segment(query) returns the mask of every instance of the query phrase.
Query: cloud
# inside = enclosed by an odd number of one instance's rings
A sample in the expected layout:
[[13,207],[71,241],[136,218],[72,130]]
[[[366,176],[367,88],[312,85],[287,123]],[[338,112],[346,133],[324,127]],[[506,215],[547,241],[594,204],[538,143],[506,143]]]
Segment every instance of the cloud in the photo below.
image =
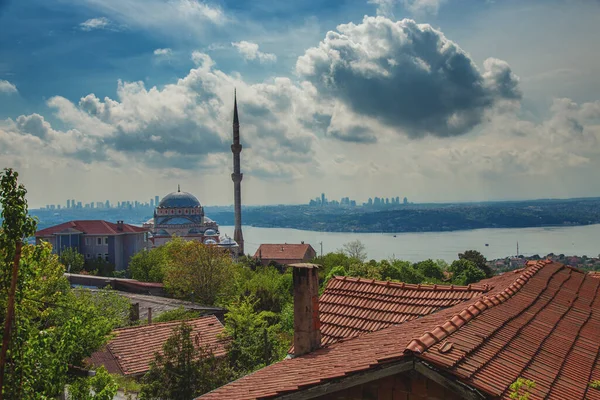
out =
[[17,93],[18,91],[15,85],[5,80],[0,80],[0,93],[9,93],[7,94]]
[[296,70],[299,75],[313,83],[322,97],[343,103],[359,115],[375,119],[383,124],[416,138],[428,135],[443,137],[465,134],[483,121],[487,113],[503,102],[518,101],[521,97],[518,85],[518,80],[506,62],[495,59],[485,60],[483,74],[467,54],[455,43],[446,38],[443,33],[426,24],[418,24],[408,19],[395,22],[383,17],[365,17],[362,23],[357,25],[351,23],[337,26],[337,31],[330,31],[317,47],[310,48],[297,61]]
[[232,46],[236,47],[239,53],[247,60],[257,60],[261,63],[271,62],[275,62],[277,59],[276,55],[271,53],[266,53],[259,51],[259,47],[258,44],[246,41],[239,42],[232,42]]
[[[237,86],[244,152],[253,161],[246,166],[249,173],[254,167],[265,178],[281,174],[290,179],[301,176],[294,164],[302,165],[313,161],[316,138],[301,120],[306,116],[316,113],[317,109],[308,85],[297,85],[287,78],[277,78],[273,82],[248,85],[237,75],[229,75],[216,68],[215,62],[206,54],[194,51],[192,58],[197,65],[187,76],[160,89],[156,87],[146,88],[143,82],[118,82],[116,97],[100,99],[93,93],[83,96],[77,105],[62,96],[52,97],[47,103],[61,123],[70,130],[64,132],[56,131],[38,114],[20,116],[12,124],[13,130],[24,136],[36,138],[55,148],[57,154],[91,162],[100,161],[110,163],[135,162],[153,169],[173,168],[183,170],[198,170],[227,169],[230,164],[216,161],[230,156],[231,128],[233,88]],[[69,137],[79,144],[76,148],[66,148],[62,140]],[[274,168],[280,162],[289,163],[288,167]]]
[[163,57],[167,57],[171,55],[172,53],[172,49],[168,48],[157,48],[159,49],[155,49],[153,53],[156,56]]
[[204,37],[208,30],[216,26],[220,27],[231,21],[230,19],[218,5],[211,4],[197,0],[80,0],[75,3],[79,6],[83,5],[105,15],[122,26],[146,30],[158,36],[171,36],[180,41],[185,38],[192,38],[196,40],[200,37]]
[[84,31],[101,30],[107,29],[111,29],[113,26],[112,22],[108,18],[104,17],[95,18],[89,19],[79,24],[79,28]]

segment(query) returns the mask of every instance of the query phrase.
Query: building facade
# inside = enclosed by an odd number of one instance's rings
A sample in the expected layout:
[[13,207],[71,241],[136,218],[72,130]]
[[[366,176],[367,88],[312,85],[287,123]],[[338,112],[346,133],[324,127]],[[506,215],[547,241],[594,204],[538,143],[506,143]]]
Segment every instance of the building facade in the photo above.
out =
[[99,258],[108,262],[113,265],[117,271],[126,269],[129,263],[130,258],[138,252],[149,248],[150,244],[148,234],[148,229],[123,223],[123,220],[116,223],[100,220],[78,220],[68,222],[47,228],[36,232],[36,243],[47,242],[51,244],[54,252],[59,255],[67,248],[75,249],[84,256],[86,262]]
[[254,258],[260,261],[262,265],[269,265],[271,262],[279,265],[286,265],[298,263],[308,262],[316,258],[316,252],[310,244],[301,243],[301,244],[286,244],[261,244],[255,253]]

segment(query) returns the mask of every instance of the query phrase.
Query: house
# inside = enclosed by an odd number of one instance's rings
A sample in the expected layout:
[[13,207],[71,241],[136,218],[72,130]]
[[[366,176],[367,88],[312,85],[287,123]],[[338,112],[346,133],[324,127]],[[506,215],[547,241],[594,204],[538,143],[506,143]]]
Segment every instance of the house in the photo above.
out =
[[308,262],[312,260],[316,257],[316,252],[310,244],[306,244],[303,242],[300,244],[261,244],[254,255],[254,258],[260,261],[262,265],[267,265],[272,262],[281,265],[286,265],[290,264]]
[[[162,346],[173,333],[173,329],[180,325],[182,321],[171,321],[173,322],[158,323],[118,329],[113,331],[114,337],[109,343],[100,350],[94,353],[87,361],[93,367],[104,366],[108,372],[131,377],[139,377],[148,372],[155,353],[162,351]],[[186,321],[193,328],[192,335],[198,339],[201,346],[208,346],[216,357],[224,356],[226,352],[223,341],[219,338],[225,328],[214,314]]]
[[[590,387],[590,381],[600,380],[600,281],[577,269],[547,260],[528,263],[521,271],[507,273],[482,281],[480,285],[488,285],[489,290],[457,304],[422,317],[321,347],[319,324],[319,306],[314,289],[317,278],[316,268],[305,265],[294,268],[294,345],[298,355],[269,366],[204,395],[201,399],[347,399],[506,399],[511,398],[511,384],[521,378],[534,382],[536,387],[520,390],[520,396],[528,390],[530,399],[558,399],[563,400],[600,399],[600,390]],[[357,305],[367,299],[356,298]]]
[[35,235],[37,244],[43,241],[52,244],[53,252],[60,255],[65,248],[74,248],[80,253],[84,255],[86,262],[98,258],[105,260],[114,265],[116,270],[122,270],[127,268],[130,258],[136,253],[149,247],[148,236],[148,229],[126,224],[121,221],[114,223],[101,220],[78,220],[67,222],[38,231]]

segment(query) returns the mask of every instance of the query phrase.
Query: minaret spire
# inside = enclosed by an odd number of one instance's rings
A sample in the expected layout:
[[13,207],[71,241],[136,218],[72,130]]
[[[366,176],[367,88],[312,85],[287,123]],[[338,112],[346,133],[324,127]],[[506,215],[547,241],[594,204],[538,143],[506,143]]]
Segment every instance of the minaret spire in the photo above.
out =
[[180,192],[180,184],[178,184],[178,192]]
[[244,243],[241,224],[241,182],[243,178],[243,175],[240,171],[240,154],[242,150],[242,145],[240,144],[239,129],[239,123],[237,105],[237,98],[236,91],[234,88],[234,103],[233,126],[233,144],[230,146],[233,154],[233,168],[232,179],[234,183],[234,201],[235,217],[234,240],[238,243],[240,254],[244,255]]

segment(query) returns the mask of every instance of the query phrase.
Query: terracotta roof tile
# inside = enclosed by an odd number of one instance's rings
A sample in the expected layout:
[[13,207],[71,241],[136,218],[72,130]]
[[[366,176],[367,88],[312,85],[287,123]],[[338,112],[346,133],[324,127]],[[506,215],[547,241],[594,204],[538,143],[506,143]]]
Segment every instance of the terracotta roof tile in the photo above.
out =
[[[179,325],[182,321],[160,323],[113,330],[115,337],[101,350],[93,354],[88,361],[91,365],[96,366],[104,365],[110,373],[120,373],[124,375],[135,375],[142,374],[148,371],[150,363],[154,358],[154,354],[161,351],[164,343],[173,334],[173,329]],[[217,357],[225,354],[224,342],[218,337],[223,331],[223,325],[213,314],[196,319],[185,321],[193,327],[192,334],[198,336],[202,345],[209,346]]]
[[76,220],[67,222],[40,230],[41,231],[36,232],[36,237],[48,236],[68,230],[72,232],[76,231],[91,235],[114,235],[124,233],[146,232],[148,229],[127,224],[123,224],[123,231],[118,230],[117,224],[102,220]]
[[255,253],[254,258],[285,260],[303,260],[312,245],[308,244],[261,244]]
[[456,286],[444,285],[420,285],[337,276],[329,280],[325,289],[319,300],[319,305],[322,341],[322,346],[334,343],[342,339],[382,329],[394,324],[398,324],[430,314],[440,309],[452,306],[480,295],[490,289],[489,285]]
[[494,398],[509,399],[509,385],[520,376],[536,381],[536,387],[531,394],[531,399],[600,399],[600,391],[589,388],[588,383],[594,379],[600,379],[600,342],[597,337],[600,330],[600,281],[576,269],[566,267],[561,264],[541,261],[530,265],[518,273],[507,273],[481,282],[494,286],[490,291],[424,317],[336,343],[300,357],[279,362],[205,395],[202,399],[259,399],[270,398],[362,371],[411,356],[427,361],[430,365],[454,375],[465,384],[477,389]]

